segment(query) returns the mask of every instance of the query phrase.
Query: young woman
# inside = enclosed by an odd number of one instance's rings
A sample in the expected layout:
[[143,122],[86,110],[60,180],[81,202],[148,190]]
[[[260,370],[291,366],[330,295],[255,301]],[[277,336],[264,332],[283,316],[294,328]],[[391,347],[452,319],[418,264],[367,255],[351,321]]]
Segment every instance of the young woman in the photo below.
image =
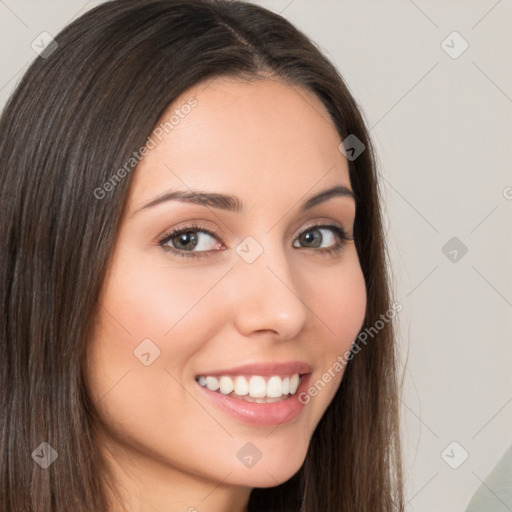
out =
[[357,105],[336,69],[304,34],[278,15],[250,3],[220,0],[115,0],[96,7],[64,29],[30,67],[5,108],[0,121],[1,384],[0,509],[7,512],[122,511],[278,512],[401,511],[403,506],[394,330],[395,304],[391,304],[377,182],[371,143]]

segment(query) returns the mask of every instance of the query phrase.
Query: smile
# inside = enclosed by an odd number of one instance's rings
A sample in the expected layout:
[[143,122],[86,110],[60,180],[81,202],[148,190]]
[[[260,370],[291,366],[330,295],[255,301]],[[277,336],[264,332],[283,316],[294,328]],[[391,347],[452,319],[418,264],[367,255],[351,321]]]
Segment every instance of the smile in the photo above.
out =
[[201,386],[215,392],[252,402],[261,403],[270,403],[288,398],[296,393],[302,377],[297,373],[285,376],[278,375],[266,376],[266,377],[258,375],[248,376],[198,376],[197,380]]

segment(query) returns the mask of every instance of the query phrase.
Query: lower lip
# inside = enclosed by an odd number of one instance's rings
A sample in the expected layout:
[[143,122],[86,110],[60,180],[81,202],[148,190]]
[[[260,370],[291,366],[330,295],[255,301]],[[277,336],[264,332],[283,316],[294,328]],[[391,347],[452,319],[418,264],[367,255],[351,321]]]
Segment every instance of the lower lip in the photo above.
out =
[[301,375],[301,381],[295,394],[284,400],[272,403],[255,403],[225,395],[202,386],[198,382],[197,384],[210,400],[222,409],[239,419],[245,422],[260,425],[273,425],[282,424],[291,421],[299,415],[304,406],[298,399],[301,392],[306,391],[309,380],[311,374]]

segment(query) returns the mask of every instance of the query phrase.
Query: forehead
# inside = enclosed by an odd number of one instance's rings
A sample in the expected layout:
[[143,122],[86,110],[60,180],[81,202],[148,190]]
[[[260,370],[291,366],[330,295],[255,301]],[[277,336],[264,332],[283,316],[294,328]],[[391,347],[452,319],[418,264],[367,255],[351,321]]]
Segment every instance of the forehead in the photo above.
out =
[[245,82],[235,78],[221,77],[199,84],[185,92],[168,108],[155,127],[152,137],[156,144],[139,163],[133,177],[130,201],[138,205],[141,201],[170,188],[190,188],[245,195],[248,199],[266,194],[296,190],[295,195],[306,192],[317,184],[322,188],[334,183],[350,186],[347,161],[338,148],[341,139],[327,111],[318,97],[308,90],[273,79]]

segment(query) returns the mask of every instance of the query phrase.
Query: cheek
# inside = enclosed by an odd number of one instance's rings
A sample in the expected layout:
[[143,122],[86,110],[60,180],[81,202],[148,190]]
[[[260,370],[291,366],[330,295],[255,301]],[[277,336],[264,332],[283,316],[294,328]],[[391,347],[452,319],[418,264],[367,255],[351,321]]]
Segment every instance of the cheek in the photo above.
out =
[[[100,302],[99,315],[94,336],[90,346],[88,384],[90,392],[108,426],[118,439],[122,439],[144,451],[151,451],[154,456],[165,453],[176,457],[176,466],[181,460],[191,465],[189,447],[191,438],[207,439],[211,432],[212,424],[205,420],[204,410],[192,399],[186,389],[190,363],[209,337],[212,322],[208,322],[208,315],[215,315],[216,311],[209,302],[200,300],[219,278],[214,275],[201,277],[156,265],[145,264],[144,260],[127,257],[116,261]],[[144,365],[145,353],[149,353],[150,364]],[[172,427],[173,435],[168,435]]]
[[167,271],[154,265],[147,264],[140,257],[131,260],[127,258],[120,261],[117,266],[107,285],[105,294],[102,303],[116,321],[129,332],[148,337],[152,335],[160,337],[170,330],[177,323],[180,313],[182,316],[194,293],[193,286],[183,287],[180,283],[179,273]]
[[365,280],[357,257],[351,257],[337,274],[331,269],[317,273],[309,285],[311,290],[316,290],[311,295],[311,304],[307,304],[317,317],[319,324],[319,330],[323,324],[324,340],[324,348],[330,355],[337,354],[349,349],[359,332],[363,324],[366,311],[367,300]]
[[[140,253],[136,255],[126,252],[115,260],[101,299],[95,336],[91,349],[91,355],[94,359],[96,394],[104,394],[126,371],[131,371],[131,377],[142,370],[140,377],[141,385],[154,386],[156,377],[155,367],[159,369],[162,377],[169,377],[167,370],[178,378],[187,371],[189,362],[211,335],[219,312],[207,301],[201,300],[220,278],[215,272],[205,273],[181,271],[177,268],[146,260]],[[145,366],[143,361],[151,363]]]
[[345,353],[349,351],[363,325],[366,312],[367,298],[365,280],[354,248],[354,252],[348,252],[345,258],[336,270],[331,267],[316,270],[314,274],[310,273],[304,274],[310,276],[305,283],[308,291],[304,298],[314,323],[316,335],[308,337],[310,353],[315,355],[315,371],[311,377],[307,388],[298,399],[309,407],[308,431],[313,431],[333,399],[342,381],[346,365],[343,358]]
[[[200,300],[219,278],[213,275],[197,272],[183,271],[183,269],[147,260],[139,255],[135,258],[125,257],[116,262],[116,272],[112,274],[101,302],[105,310],[106,323],[114,340],[129,340],[134,347],[144,339],[149,338],[167,352],[171,351],[177,354],[193,347],[193,337],[189,327],[196,322],[198,327],[207,320],[208,311],[201,307]],[[187,323],[188,335],[181,336]],[[211,316],[215,315],[215,310],[210,310]],[[126,350],[122,343],[118,348]]]

